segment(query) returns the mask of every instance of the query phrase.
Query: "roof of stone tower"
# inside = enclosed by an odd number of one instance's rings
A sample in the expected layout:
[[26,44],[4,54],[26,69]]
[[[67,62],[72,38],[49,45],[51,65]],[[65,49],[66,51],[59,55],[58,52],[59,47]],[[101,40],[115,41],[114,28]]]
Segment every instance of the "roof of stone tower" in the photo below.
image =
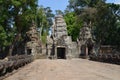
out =
[[39,40],[39,36],[37,31],[36,26],[34,22],[32,22],[31,27],[30,26],[29,31],[26,32],[27,36],[29,37],[31,41],[38,41]]
[[80,30],[79,37],[80,42],[83,44],[87,43],[85,42],[88,41],[91,39],[92,43],[93,41],[92,40],[92,36],[90,27],[89,27],[85,22],[83,26]]
[[53,35],[58,38],[60,38],[62,36],[67,36],[68,35],[67,32],[67,26],[62,15],[57,15],[55,18],[54,23],[52,29],[52,35]]
[[56,15],[55,18],[60,17],[58,18],[63,18],[63,16],[61,15]]

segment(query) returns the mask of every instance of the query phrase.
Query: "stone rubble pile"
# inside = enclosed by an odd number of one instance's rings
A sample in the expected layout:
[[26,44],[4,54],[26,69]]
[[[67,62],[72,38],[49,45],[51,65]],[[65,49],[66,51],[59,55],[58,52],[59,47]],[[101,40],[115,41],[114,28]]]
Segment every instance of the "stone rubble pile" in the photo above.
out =
[[18,55],[14,56],[9,56],[3,60],[0,60],[0,77],[3,76],[7,75],[6,74],[18,69],[19,68],[24,66],[29,63],[33,61],[33,56],[31,55],[22,55],[16,56]]

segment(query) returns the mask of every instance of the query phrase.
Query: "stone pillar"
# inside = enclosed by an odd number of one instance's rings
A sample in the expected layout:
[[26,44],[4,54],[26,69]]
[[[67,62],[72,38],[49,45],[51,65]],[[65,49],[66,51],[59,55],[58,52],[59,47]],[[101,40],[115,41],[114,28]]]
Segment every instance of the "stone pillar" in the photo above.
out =
[[85,56],[87,59],[88,55],[88,47],[86,46]]
[[25,45],[25,55],[27,55],[27,49]]
[[55,45],[55,47],[54,50],[55,48],[54,54],[54,58],[57,59],[57,47]]

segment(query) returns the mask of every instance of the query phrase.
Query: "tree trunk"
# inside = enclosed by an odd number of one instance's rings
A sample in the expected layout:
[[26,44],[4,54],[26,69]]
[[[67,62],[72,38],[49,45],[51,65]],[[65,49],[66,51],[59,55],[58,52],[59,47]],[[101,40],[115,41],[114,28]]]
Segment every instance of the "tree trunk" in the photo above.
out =
[[40,29],[40,40],[42,35],[43,24]]
[[15,44],[19,39],[21,37],[21,33],[18,33],[12,43],[9,49],[9,51],[8,56],[12,56],[12,54]]
[[14,44],[12,44],[9,49],[9,51],[8,56],[12,56],[12,52],[13,50]]

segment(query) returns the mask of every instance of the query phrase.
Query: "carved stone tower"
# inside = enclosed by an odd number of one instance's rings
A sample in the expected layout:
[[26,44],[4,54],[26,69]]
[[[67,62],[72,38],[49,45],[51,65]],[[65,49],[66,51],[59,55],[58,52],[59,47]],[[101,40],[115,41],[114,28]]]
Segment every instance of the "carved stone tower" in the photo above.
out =
[[67,36],[68,35],[67,32],[67,28],[66,30],[67,27],[65,22],[63,18],[63,16],[59,15],[55,17],[54,31],[54,37],[59,38],[62,36]]
[[91,55],[91,53],[93,49],[94,42],[93,41],[90,27],[89,27],[85,22],[83,26],[80,30],[79,37],[78,39],[80,40],[78,42],[79,48],[80,57],[81,56],[87,57],[90,53]]
[[29,30],[30,31],[26,32],[27,36],[28,36],[29,40],[26,44],[26,53],[30,55],[32,55],[36,57],[36,55],[42,53],[42,49],[41,51],[42,47],[41,49],[41,43],[40,38],[37,31],[36,26],[33,22],[32,25]]

